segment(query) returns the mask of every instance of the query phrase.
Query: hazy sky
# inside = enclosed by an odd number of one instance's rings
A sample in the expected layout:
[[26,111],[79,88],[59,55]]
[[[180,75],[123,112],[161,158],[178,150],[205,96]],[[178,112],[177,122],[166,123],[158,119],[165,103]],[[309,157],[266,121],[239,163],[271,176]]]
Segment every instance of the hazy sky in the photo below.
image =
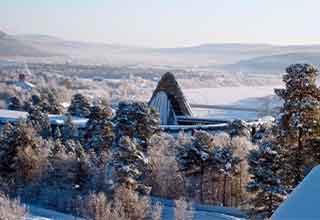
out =
[[13,34],[39,33],[52,35],[72,40],[90,41],[159,47],[169,47],[195,45],[205,43],[235,42],[252,43],[297,44],[320,44],[320,0],[315,0],[0,0],[0,29]]

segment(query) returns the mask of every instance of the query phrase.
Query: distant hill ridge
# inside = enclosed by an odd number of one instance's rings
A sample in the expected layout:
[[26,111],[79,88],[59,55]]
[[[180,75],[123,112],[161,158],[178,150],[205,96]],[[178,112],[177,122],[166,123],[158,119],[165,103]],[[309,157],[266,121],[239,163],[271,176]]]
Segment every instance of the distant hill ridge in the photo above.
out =
[[318,64],[320,59],[320,45],[288,45],[283,46],[268,44],[232,43],[222,43],[202,44],[194,46],[179,47],[173,48],[150,48],[103,43],[97,43],[65,40],[54,36],[39,34],[13,35],[0,31],[0,57],[13,57],[17,56],[28,57],[38,57],[40,58],[56,56],[69,60],[69,59],[99,63],[118,64],[127,64],[131,65],[144,64],[151,66],[154,65],[165,65],[173,67],[199,67],[210,68],[213,70],[220,70],[228,72],[252,72],[279,73],[283,71],[284,67],[296,62],[306,62]]
[[0,30],[0,57],[16,57],[20,56],[31,57],[35,57],[54,56],[54,54],[43,51],[35,48],[30,45],[27,44],[22,41],[15,38],[15,36],[10,35]]

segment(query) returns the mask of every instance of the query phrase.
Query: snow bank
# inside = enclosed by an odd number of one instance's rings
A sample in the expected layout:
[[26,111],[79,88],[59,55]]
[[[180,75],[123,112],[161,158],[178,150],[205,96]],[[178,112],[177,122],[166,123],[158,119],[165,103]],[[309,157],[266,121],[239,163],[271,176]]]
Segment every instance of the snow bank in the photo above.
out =
[[320,198],[319,194],[320,190],[320,166],[318,166],[313,169],[288,197],[276,211],[271,218],[273,220],[316,220],[320,219],[320,210],[319,212],[320,204]]
[[[222,207],[206,205],[198,204],[193,204],[193,209],[192,213],[195,220],[245,220],[246,215],[239,210],[238,209]],[[29,206],[30,215],[26,220],[75,220],[73,219],[83,220],[72,216],[34,206]],[[174,209],[175,205],[174,201],[170,200],[162,199],[153,197],[151,200],[152,204],[159,203],[165,208],[163,208],[162,219],[165,220],[174,220]]]
[[[227,207],[208,205],[195,203],[191,203],[196,217],[199,215],[201,216],[201,213],[208,213],[208,216],[213,215],[221,215],[221,218],[226,219],[228,219],[232,217],[232,219],[242,219],[246,218],[246,214],[239,210],[239,209]],[[164,208],[165,206],[165,212],[173,212],[173,208],[175,207],[175,201],[156,197],[152,197],[151,200],[152,204],[160,203]],[[198,219],[208,219],[206,218],[196,218]]]

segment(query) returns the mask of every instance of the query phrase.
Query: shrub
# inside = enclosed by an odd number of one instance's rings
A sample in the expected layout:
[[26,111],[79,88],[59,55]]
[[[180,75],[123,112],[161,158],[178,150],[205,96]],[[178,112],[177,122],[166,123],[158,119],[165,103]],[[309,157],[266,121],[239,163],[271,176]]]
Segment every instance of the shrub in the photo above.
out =
[[96,194],[92,194],[88,196],[86,203],[83,207],[83,215],[94,220],[147,220],[151,219],[154,220],[158,220],[161,215],[161,205],[156,205],[154,210],[150,208],[149,202],[147,198],[139,196],[137,193],[127,188],[120,186],[115,192],[112,200],[108,202],[107,196],[101,192]]

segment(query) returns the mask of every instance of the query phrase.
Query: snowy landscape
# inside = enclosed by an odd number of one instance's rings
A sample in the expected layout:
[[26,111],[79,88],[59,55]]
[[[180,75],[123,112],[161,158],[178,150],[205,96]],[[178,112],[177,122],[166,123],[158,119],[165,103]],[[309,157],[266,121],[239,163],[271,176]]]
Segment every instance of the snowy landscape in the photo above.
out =
[[229,1],[205,0],[201,2],[176,0],[168,1],[70,0],[40,1],[0,0],[0,137],[0,220],[276,220],[318,220],[320,168],[320,31],[311,25],[319,18],[319,2],[315,0],[301,1],[290,0],[248,1]]
[[[20,62],[20,58],[9,61],[4,59],[1,63],[0,92],[1,153],[0,172],[4,172],[2,182],[5,197],[0,202],[0,217],[2,204],[4,214],[6,207],[16,207],[12,214],[31,220],[80,219],[109,220],[125,218],[134,219],[131,214],[138,215],[145,219],[157,219],[234,220],[269,217],[286,197],[292,185],[281,185],[278,170],[273,183],[260,177],[259,169],[270,169],[255,161],[270,159],[269,154],[276,158],[268,163],[276,168],[281,153],[276,145],[270,145],[275,136],[275,126],[282,126],[278,120],[279,113],[286,102],[278,91],[289,89],[285,77],[292,73],[288,68],[286,74],[251,74],[223,72],[197,67],[150,67],[114,66],[97,64],[53,63],[45,61]],[[292,72],[299,74],[309,74],[309,67],[298,66]],[[145,214],[141,212],[123,212],[121,206],[134,210],[150,210]],[[282,208],[274,216],[286,216],[287,211]],[[312,76],[309,80],[311,84],[318,81],[317,75]],[[152,104],[156,103],[155,109],[160,109],[160,122]],[[127,199],[135,202],[136,206],[127,207]],[[14,187],[6,187],[7,181],[15,181]],[[260,201],[272,202],[272,206],[261,205]],[[12,146],[22,150],[11,151]],[[167,173],[174,171],[174,175],[168,177]],[[129,198],[123,198],[122,194],[129,194]],[[161,91],[158,101],[157,90]],[[205,107],[191,107],[201,104]],[[275,199],[270,200],[270,193]],[[167,117],[172,119],[163,121]],[[275,190],[270,192],[269,187]]]

